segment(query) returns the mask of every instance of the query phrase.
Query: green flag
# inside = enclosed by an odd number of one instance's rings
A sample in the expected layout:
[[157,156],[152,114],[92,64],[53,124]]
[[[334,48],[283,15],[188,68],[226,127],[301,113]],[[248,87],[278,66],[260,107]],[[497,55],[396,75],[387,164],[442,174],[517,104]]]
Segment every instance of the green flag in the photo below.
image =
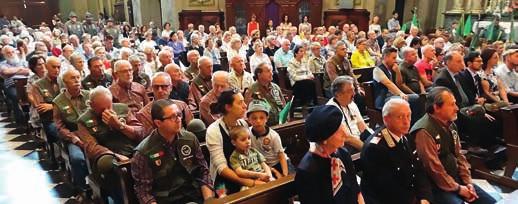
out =
[[463,36],[464,24],[464,14],[463,12],[458,23],[456,30],[456,36],[461,37]]
[[469,14],[465,23],[464,22],[465,26],[464,24],[463,36],[467,36],[471,33],[473,24],[472,21],[472,16],[470,15]]
[[414,12],[411,24],[411,27],[419,27],[418,24],[416,12]]
[[293,99],[293,96],[292,98],[285,106],[280,112],[279,115],[279,124],[282,124],[286,122],[288,118],[289,112],[290,111]]
[[406,33],[407,28],[407,24],[406,23],[402,25],[404,26],[401,27],[401,31],[405,32]]

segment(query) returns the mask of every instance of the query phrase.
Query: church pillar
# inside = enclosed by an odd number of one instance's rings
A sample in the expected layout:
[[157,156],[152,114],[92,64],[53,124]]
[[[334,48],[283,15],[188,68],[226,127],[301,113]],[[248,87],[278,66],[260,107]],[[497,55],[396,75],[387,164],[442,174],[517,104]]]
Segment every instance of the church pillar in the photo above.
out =
[[455,0],[453,1],[453,5],[452,8],[447,12],[450,13],[462,13],[464,10],[464,0]]
[[175,9],[176,5],[174,0],[161,0],[161,9],[162,17],[161,15],[162,23],[163,25],[165,22],[169,22],[173,27],[176,27],[172,25],[178,25],[178,24],[175,20],[175,19],[179,19],[178,14],[177,12],[174,12],[176,8]]
[[471,3],[471,12],[476,14],[483,13],[481,12],[485,9],[483,9],[483,1],[479,0],[472,0]]
[[132,0],[132,5],[133,15],[134,25],[142,25],[141,5],[141,0]]

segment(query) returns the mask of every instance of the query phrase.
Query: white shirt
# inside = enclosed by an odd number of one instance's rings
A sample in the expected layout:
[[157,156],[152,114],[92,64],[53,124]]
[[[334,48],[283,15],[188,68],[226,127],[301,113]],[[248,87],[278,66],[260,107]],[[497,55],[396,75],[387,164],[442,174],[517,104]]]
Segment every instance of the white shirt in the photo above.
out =
[[232,69],[230,72],[229,77],[229,82],[231,86],[238,89],[242,92],[245,90],[243,89],[250,87],[254,82],[252,75],[248,72],[247,71],[243,71],[243,75],[240,77],[238,77],[236,72]]
[[267,54],[262,53],[259,55],[258,56],[255,52],[250,58],[250,68],[251,73],[255,73],[255,70],[259,64],[264,62],[272,67],[271,61]]
[[[208,126],[206,134],[206,144],[210,154],[210,161],[209,172],[213,183],[214,183],[216,176],[221,173],[223,169],[228,168],[227,161],[224,154],[223,147],[223,135],[221,134],[219,126],[223,127],[223,131],[224,130],[228,136],[229,135],[229,131],[223,121],[223,118],[220,118]],[[247,128],[249,128],[247,123],[242,119],[238,119],[238,123]]]
[[[345,106],[346,107],[337,104],[334,100],[334,98],[332,98],[325,104],[328,105],[332,105],[339,108],[344,115],[342,122],[344,123],[351,134],[353,136],[359,139],[362,132],[361,132],[357,124],[358,124],[358,120],[363,120],[363,118],[356,104],[355,104],[353,100],[349,105]],[[375,131],[367,127],[367,132],[368,130],[371,134]]]

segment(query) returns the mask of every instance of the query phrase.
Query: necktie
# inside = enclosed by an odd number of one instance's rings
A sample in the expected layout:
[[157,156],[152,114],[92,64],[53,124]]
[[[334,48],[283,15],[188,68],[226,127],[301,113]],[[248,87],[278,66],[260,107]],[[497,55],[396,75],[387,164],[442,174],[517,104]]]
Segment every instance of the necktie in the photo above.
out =
[[459,92],[459,93],[461,96],[462,102],[461,100],[462,107],[458,107],[461,108],[467,106],[468,102],[469,101],[467,96],[463,90],[462,86],[460,84],[459,75],[455,75],[455,84]]
[[481,91],[480,82],[481,84],[481,78],[477,73],[474,77],[475,86],[476,90],[477,98],[479,95],[479,94]]
[[336,194],[340,189],[343,183],[341,175],[342,171],[346,172],[345,171],[345,168],[343,163],[342,162],[339,158],[331,157],[331,179],[333,195],[334,197]]

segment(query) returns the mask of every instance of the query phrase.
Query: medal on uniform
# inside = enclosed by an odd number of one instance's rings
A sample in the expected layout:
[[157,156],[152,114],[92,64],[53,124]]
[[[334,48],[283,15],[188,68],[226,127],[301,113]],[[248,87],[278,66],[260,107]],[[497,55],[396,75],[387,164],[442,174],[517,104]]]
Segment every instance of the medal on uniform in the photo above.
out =
[[70,106],[67,106],[63,107],[63,108],[65,112],[65,113],[70,114],[71,112]]
[[189,156],[191,153],[191,148],[187,145],[183,145],[181,148],[181,152],[183,156]]
[[440,136],[438,133],[435,138],[436,142],[436,146],[439,153],[439,151],[441,146],[440,143]]
[[119,121],[124,124],[126,124],[126,122],[125,118],[121,118],[123,117],[119,118]]
[[49,97],[50,95],[49,91],[46,89],[44,89],[42,90],[44,97]]
[[96,131],[98,130],[96,126],[94,127],[92,127],[92,131],[94,132],[98,132]]
[[457,145],[457,142],[458,134],[456,130],[451,130],[451,132],[453,136],[454,144]]

